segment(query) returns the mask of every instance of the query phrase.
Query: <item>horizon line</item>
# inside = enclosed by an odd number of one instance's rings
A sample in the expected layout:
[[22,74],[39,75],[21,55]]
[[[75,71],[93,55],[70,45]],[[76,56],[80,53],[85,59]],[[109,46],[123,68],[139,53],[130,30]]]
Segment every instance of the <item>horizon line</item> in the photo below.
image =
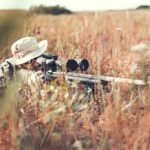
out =
[[38,4],[40,5],[31,5],[30,7],[26,8],[13,7],[11,8],[0,8],[0,10],[26,10],[27,11],[31,9],[29,8],[42,6],[46,7],[53,6],[51,7],[59,6],[67,9],[73,12],[77,12],[88,11],[116,11],[120,10],[118,11],[125,10],[136,10],[138,7],[143,6],[150,7],[150,5],[148,4],[144,4],[133,7],[123,8],[107,8],[103,9],[101,8],[97,9],[99,8],[93,9],[87,9],[75,10],[74,8],[74,10],[65,6],[59,4],[53,5],[49,5],[49,6],[42,4]]

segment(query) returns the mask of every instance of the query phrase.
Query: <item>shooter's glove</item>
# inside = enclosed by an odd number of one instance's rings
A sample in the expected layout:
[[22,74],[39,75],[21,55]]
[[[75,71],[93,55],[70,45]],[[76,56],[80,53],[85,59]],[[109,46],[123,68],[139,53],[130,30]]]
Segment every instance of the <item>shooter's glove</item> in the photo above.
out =
[[36,74],[38,78],[38,80],[42,83],[49,83],[51,81],[55,79],[56,78],[52,76],[52,71],[48,70],[50,71],[44,73],[44,72],[40,70],[36,72]]
[[0,88],[4,86],[5,82],[4,84],[5,81],[5,78],[2,70],[0,66]]
[[1,69],[1,71],[3,74],[5,78],[7,78],[12,79],[14,74],[14,68],[12,64],[6,61],[4,62],[0,65]]
[[0,65],[0,78],[4,77],[4,74]]
[[45,82],[45,75],[43,71],[40,70],[36,72],[36,74],[40,82],[43,83]]

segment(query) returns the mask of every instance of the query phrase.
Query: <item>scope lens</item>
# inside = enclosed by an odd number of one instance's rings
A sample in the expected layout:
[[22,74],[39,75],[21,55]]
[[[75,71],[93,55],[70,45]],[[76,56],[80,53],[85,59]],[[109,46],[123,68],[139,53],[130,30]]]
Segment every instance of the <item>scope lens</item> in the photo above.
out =
[[68,72],[71,71],[76,71],[78,67],[78,63],[75,61],[77,60],[71,59],[67,61],[66,66]]
[[86,71],[89,67],[89,63],[87,59],[82,59],[79,64],[79,67],[81,71]]

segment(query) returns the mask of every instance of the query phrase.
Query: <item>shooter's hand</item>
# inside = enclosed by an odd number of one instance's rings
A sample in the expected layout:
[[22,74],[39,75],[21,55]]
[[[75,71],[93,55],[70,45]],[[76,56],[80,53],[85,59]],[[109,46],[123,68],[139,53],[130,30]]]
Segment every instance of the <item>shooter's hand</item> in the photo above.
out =
[[40,82],[43,83],[45,82],[45,75],[43,71],[40,70],[36,72],[36,74]]
[[1,68],[0,69],[0,88],[4,86],[4,80],[5,80],[3,72]]
[[2,72],[5,77],[6,78],[10,78],[11,79],[13,77],[14,73],[14,67],[12,66],[13,65],[8,62],[6,61],[4,62],[0,65],[1,69],[1,74]]

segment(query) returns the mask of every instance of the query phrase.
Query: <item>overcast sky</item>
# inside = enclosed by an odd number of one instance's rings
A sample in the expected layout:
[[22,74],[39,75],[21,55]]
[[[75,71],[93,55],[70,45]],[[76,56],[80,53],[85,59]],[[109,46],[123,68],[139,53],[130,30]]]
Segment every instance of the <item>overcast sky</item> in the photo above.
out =
[[0,0],[0,9],[20,9],[27,9],[34,5],[39,5],[41,4],[49,6],[52,5],[56,5],[65,6],[65,7],[74,11],[91,10],[100,10],[117,9],[135,8],[140,5],[150,5],[150,0]]

